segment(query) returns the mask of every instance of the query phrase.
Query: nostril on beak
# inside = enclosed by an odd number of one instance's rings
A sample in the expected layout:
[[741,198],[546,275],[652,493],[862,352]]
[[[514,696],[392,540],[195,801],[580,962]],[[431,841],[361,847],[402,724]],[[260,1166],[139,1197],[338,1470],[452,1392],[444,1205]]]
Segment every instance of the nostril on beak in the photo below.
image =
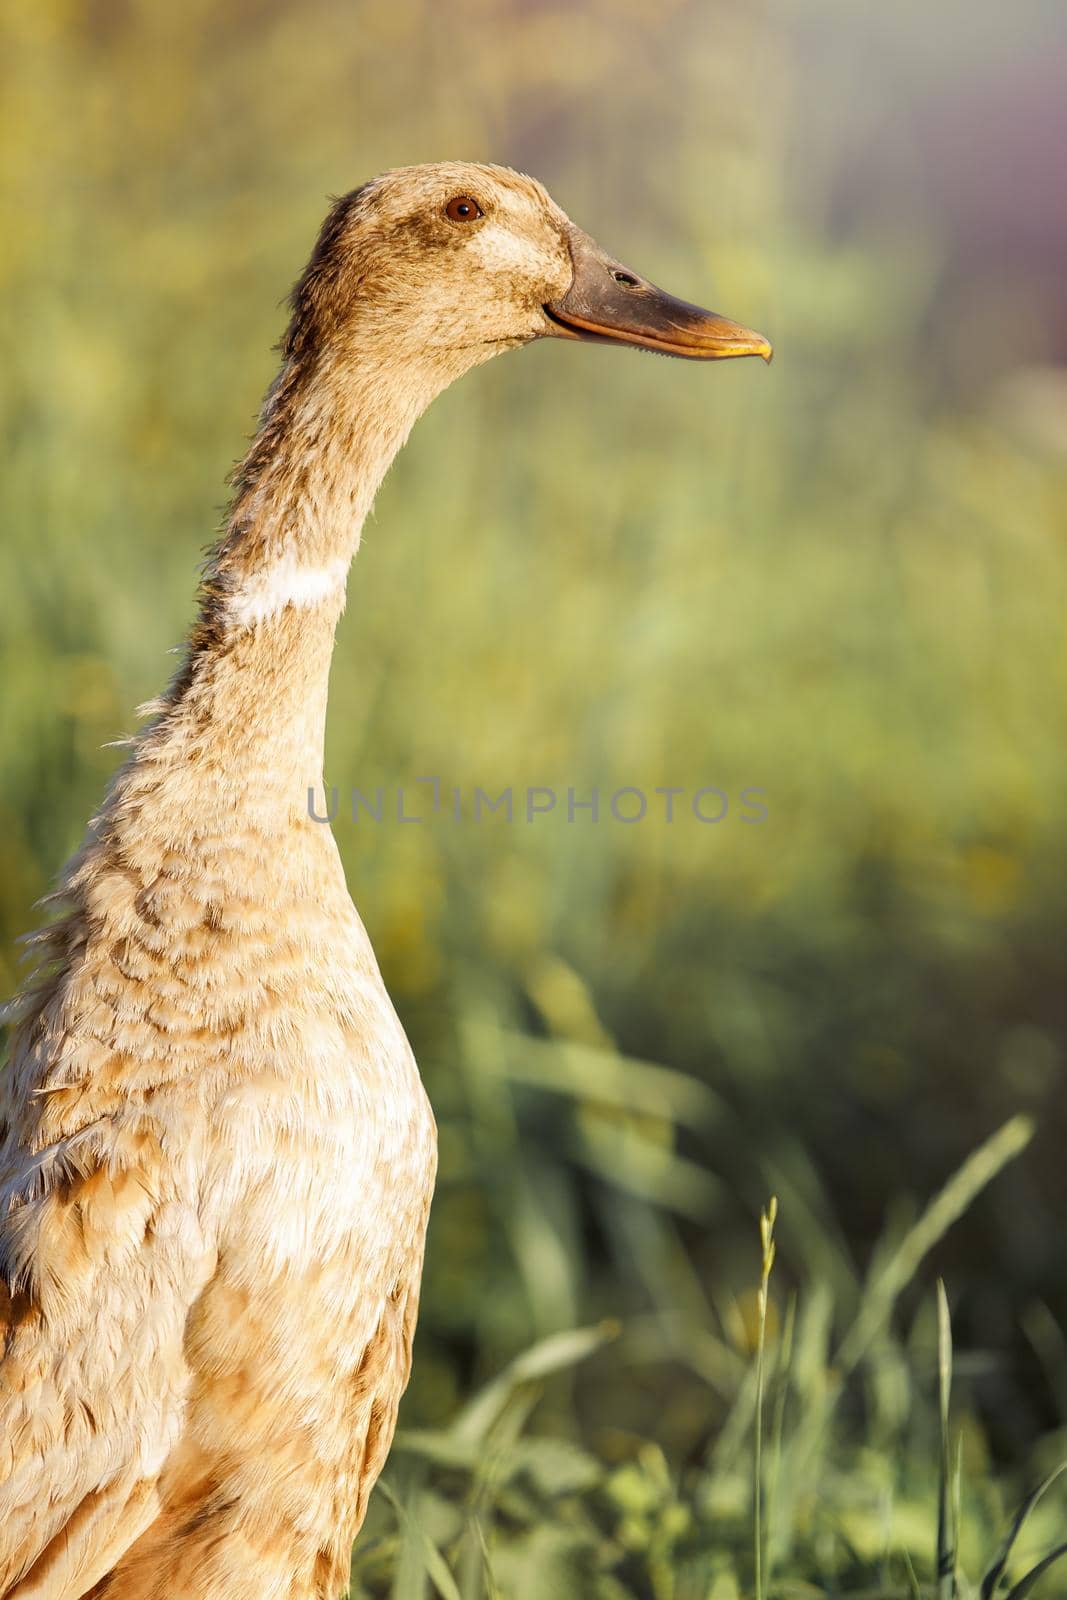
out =
[[638,280],[632,274],[620,269],[611,269],[611,275],[616,282],[621,285],[628,288],[637,288],[639,284]]

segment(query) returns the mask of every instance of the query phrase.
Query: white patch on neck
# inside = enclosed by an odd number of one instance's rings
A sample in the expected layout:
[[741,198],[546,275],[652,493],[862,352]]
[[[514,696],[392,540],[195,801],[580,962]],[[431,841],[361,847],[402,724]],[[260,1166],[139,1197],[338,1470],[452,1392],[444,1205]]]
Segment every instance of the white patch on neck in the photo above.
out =
[[348,557],[338,557],[320,566],[310,566],[286,555],[265,569],[249,574],[227,601],[227,611],[231,620],[240,627],[251,627],[276,615],[288,607],[312,608],[335,594],[344,585],[349,564]]
[[487,270],[498,271],[521,269],[533,275],[544,276],[547,262],[544,255],[535,245],[498,223],[490,223],[478,230],[477,235],[469,241],[468,249]]

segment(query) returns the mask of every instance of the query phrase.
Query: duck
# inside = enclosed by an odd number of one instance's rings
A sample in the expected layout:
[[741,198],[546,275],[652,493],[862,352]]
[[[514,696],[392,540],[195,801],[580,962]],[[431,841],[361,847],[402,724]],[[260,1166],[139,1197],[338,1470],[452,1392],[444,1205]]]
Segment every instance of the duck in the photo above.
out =
[[764,336],[668,294],[600,249],[532,178],[498,165],[446,162],[390,170],[334,202],[293,293],[279,370],[233,484],[232,505],[202,575],[196,618],[175,676],[145,719],[32,939],[33,971],[9,1008],[11,1055],[0,1085],[0,1595],[6,1600],[333,1600],[347,1585],[351,1548],[389,1449],[410,1365],[436,1159],[434,1114],[347,885],[332,830],[309,819],[308,789],[321,787],[329,668],[350,565],[378,486],[422,411],[454,380],[498,354],[544,339],[622,345],[693,360],[772,355]]

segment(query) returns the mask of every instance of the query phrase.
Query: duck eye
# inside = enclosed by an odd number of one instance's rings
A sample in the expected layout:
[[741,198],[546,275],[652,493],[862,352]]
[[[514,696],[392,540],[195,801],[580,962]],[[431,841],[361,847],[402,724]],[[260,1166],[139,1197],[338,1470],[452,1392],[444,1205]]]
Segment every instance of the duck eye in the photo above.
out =
[[445,208],[445,214],[449,220],[459,223],[467,223],[478,219],[484,214],[482,209],[475,199],[468,195],[459,195],[449,200]]

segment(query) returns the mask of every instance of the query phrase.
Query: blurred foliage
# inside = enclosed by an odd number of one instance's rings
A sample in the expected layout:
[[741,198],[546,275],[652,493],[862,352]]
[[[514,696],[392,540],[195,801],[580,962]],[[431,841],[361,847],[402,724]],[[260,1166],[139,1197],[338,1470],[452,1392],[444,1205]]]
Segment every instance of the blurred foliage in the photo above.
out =
[[[1028,1145],[1034,1129],[1016,1117],[976,1151],[900,1240],[890,1241],[866,1283],[855,1285],[855,1318],[835,1349],[835,1307],[825,1284],[789,1299],[779,1324],[768,1286],[776,1257],[774,1200],[760,1220],[762,1267],[755,1367],[732,1353],[713,1314],[678,1319],[669,1303],[622,1334],[622,1363],[634,1371],[665,1346],[719,1397],[731,1396],[725,1423],[708,1447],[673,1465],[655,1440],[631,1439],[617,1461],[598,1459],[571,1441],[529,1434],[525,1427],[550,1379],[620,1338],[612,1324],[550,1335],[513,1362],[469,1401],[447,1429],[399,1433],[387,1476],[353,1560],[349,1600],[421,1600],[430,1592],[449,1600],[484,1600],[505,1594],[532,1600],[579,1595],[595,1600],[740,1600],[751,1572],[756,1599],[802,1600],[822,1594],[948,1600],[1020,1600],[1067,1555],[1063,1540],[1065,1460],[1051,1467],[1013,1509],[1006,1503],[972,1427],[958,1428],[952,1405],[954,1370],[950,1308],[940,1284],[935,1318],[923,1307],[906,1343],[893,1336],[894,1305],[917,1265],[979,1192]],[[870,1411],[867,1439],[859,1448],[837,1421],[849,1383],[865,1369]],[[758,1481],[763,1514],[752,1515]],[[936,1505],[936,1561],[930,1561]]]
[[[533,169],[581,224],[655,280],[770,333],[777,361],[706,369],[566,346],[542,346],[477,372],[433,406],[383,489],[352,580],[334,668],[327,778],[345,793],[435,776],[466,794],[545,784],[603,796],[601,817],[337,823],[350,880],[440,1117],[441,1160],[407,1429],[447,1432],[473,1394],[527,1346],[607,1316],[625,1331],[578,1371],[555,1375],[507,1484],[506,1521],[529,1532],[526,1561],[502,1551],[497,1593],[523,1600],[581,1591],[581,1561],[604,1564],[600,1535],[631,1552],[601,1594],[728,1600],[747,1579],[726,1550],[749,1507],[731,1467],[708,1477],[702,1464],[741,1445],[732,1426],[751,1356],[759,1265],[752,1229],[768,1191],[780,1194],[779,1311],[797,1283],[796,1381],[824,1385],[884,1241],[905,1237],[917,1208],[991,1131],[1022,1110],[1036,1138],[922,1262],[805,1470],[810,1530],[796,1569],[817,1583],[875,1582],[890,1503],[918,1549],[936,1459],[928,1286],[940,1270],[955,1302],[958,1404],[983,1541],[1007,1505],[989,1473],[1050,1464],[1067,1414],[1063,1213],[1067,759],[1063,737],[1067,386],[1036,335],[1012,315],[964,319],[949,221],[928,203],[910,109],[920,96],[1044,56],[1057,24],[1054,6],[858,8],[838,0],[449,1],[209,0],[43,0],[7,8],[0,60],[4,419],[0,841],[0,984],[17,982],[14,944],[98,798],[135,704],[157,690],[191,613],[195,556],[219,518],[222,483],[271,373],[282,297],[305,257],[325,200],[388,165],[455,155]],[[605,799],[622,787],[722,788],[733,803],[721,824],[614,821]],[[692,1589],[663,1576],[697,1524],[716,1530]],[[429,1491],[399,1453],[389,1518]],[[599,1508],[595,1538],[580,1510],[540,1518],[536,1507],[590,1492]],[[764,791],[767,822],[743,825],[736,800],[746,786]]]

